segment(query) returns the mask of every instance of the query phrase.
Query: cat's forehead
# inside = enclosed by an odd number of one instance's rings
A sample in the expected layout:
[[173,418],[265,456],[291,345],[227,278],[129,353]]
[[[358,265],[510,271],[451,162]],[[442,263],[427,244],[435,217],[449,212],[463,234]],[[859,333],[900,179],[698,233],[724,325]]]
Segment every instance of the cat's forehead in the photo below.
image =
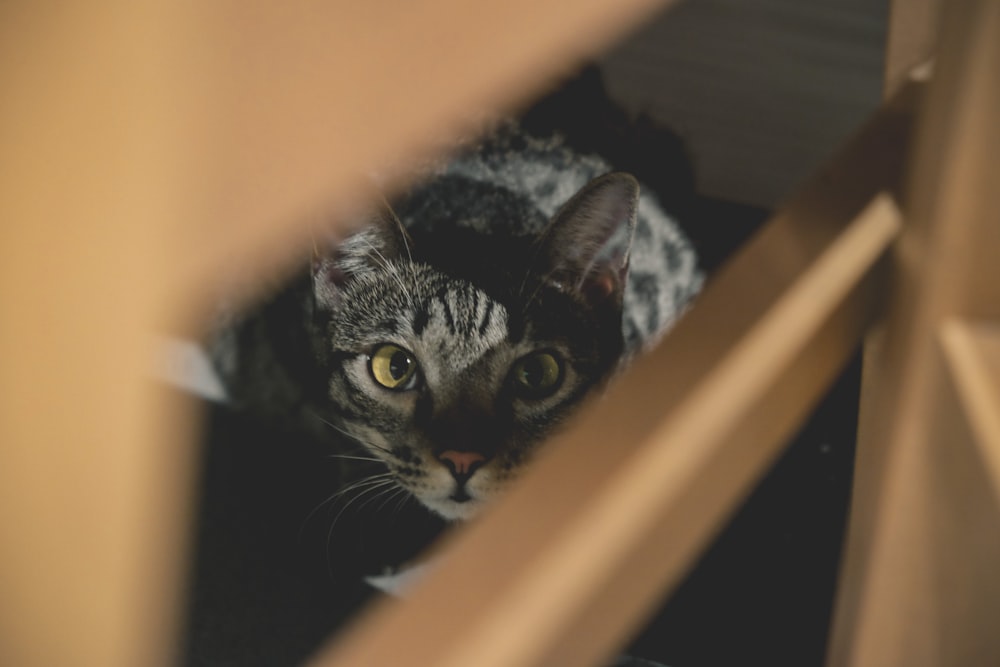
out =
[[509,338],[509,314],[506,307],[481,289],[466,281],[450,277],[426,265],[408,263],[396,266],[380,275],[369,277],[353,286],[350,296],[336,317],[337,323],[335,334],[344,343],[363,345],[385,341],[421,347],[457,364],[481,355]]
[[509,339],[509,315],[504,305],[470,283],[444,278],[438,281],[429,282],[416,290],[409,308],[402,314],[408,324],[409,334],[416,346],[440,359],[456,370],[466,367],[486,353]]

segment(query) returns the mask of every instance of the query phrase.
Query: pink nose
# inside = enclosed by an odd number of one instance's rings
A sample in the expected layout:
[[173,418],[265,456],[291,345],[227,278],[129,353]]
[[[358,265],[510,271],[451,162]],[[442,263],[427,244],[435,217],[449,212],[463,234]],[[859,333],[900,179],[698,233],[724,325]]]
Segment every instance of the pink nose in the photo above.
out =
[[439,460],[446,463],[452,470],[455,474],[464,475],[470,474],[481,464],[486,460],[484,455],[476,452],[447,450],[438,455]]

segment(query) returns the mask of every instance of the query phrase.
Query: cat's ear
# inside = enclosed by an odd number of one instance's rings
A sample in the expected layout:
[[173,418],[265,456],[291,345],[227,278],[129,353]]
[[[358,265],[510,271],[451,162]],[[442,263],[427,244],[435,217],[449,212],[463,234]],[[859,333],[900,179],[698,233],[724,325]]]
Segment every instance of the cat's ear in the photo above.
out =
[[313,289],[318,305],[329,309],[338,306],[343,286],[349,281],[367,272],[388,268],[397,260],[409,257],[410,239],[405,229],[386,201],[382,200],[370,206],[357,218],[356,226],[347,236],[314,244],[312,267]]
[[629,256],[639,201],[639,184],[633,176],[625,173],[611,173],[592,180],[567,202],[556,214],[543,235],[540,249],[541,271],[546,280],[566,289],[578,292],[593,302],[611,299],[621,303],[628,268]]

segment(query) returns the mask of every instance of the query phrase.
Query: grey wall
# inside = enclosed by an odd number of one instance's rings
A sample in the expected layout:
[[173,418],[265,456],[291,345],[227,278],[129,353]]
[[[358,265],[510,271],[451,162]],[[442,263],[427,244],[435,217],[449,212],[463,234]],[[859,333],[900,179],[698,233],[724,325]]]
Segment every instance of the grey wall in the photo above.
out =
[[888,0],[686,0],[609,53],[602,64],[611,93],[633,111],[645,111],[670,125],[686,139],[695,157],[699,186],[703,193],[740,202],[772,206],[800,182],[879,104]]

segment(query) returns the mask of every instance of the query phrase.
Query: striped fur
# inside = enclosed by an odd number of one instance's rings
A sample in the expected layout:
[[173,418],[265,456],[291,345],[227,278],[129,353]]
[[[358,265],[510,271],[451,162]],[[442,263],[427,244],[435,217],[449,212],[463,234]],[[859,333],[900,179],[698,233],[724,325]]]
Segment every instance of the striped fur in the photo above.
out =
[[[657,339],[700,285],[692,251],[681,233],[629,175],[609,173],[597,158],[572,156],[555,141],[520,137],[508,126],[490,140],[429,173],[427,180],[387,209],[374,211],[365,227],[315,259],[310,273],[216,338],[215,355],[235,402],[312,423],[344,455],[377,460],[376,472],[390,473],[386,480],[447,520],[468,519],[501,493],[549,436],[593,389],[605,382],[625,359]],[[390,389],[378,382],[372,357],[385,344],[407,351],[417,370],[405,388]],[[537,353],[554,360],[559,370],[557,386],[542,393],[526,391],[519,374]],[[458,475],[446,452],[475,454],[478,467],[469,475]],[[373,473],[345,463],[342,487]]]

